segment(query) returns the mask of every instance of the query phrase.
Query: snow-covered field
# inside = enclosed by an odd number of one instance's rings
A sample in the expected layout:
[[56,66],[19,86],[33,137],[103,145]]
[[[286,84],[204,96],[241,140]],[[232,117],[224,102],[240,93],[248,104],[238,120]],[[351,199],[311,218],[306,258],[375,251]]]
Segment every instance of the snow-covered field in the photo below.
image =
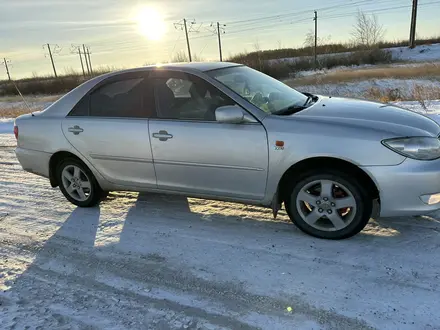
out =
[[392,53],[393,59],[398,60],[412,62],[423,62],[440,61],[440,44],[433,44],[429,45],[420,45],[412,49],[405,47],[398,47],[386,49]]

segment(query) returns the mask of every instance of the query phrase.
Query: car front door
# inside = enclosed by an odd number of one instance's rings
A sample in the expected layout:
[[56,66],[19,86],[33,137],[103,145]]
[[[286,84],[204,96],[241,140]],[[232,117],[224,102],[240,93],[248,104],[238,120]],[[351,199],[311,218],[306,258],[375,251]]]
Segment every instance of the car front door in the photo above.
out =
[[127,74],[108,79],[103,82],[82,99],[62,122],[63,133],[76,150],[91,162],[98,172],[110,182],[121,185],[156,188],[156,177],[152,157],[148,127],[148,118],[155,113],[153,86],[147,80],[145,72],[141,74]]
[[149,121],[150,136],[158,187],[164,189],[216,196],[259,200],[264,197],[268,167],[268,148],[266,131],[260,123],[244,111],[250,120],[246,123],[234,124],[220,123],[215,120],[215,110],[220,106],[235,105],[234,101],[206,81],[194,75],[175,71],[159,71],[154,78],[155,94],[158,113],[156,118]]

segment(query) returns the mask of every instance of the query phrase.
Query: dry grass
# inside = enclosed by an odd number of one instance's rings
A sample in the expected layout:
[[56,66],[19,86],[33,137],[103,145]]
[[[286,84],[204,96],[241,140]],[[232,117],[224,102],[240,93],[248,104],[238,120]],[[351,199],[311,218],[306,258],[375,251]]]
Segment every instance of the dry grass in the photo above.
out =
[[363,98],[379,101],[385,103],[390,102],[411,100],[418,101],[424,110],[428,110],[426,104],[427,100],[436,100],[440,99],[440,87],[426,86],[415,84],[411,90],[407,93],[403,93],[400,89],[396,88],[381,89],[377,87],[372,87],[363,93]]
[[12,107],[14,108],[0,109],[0,118],[4,117],[5,118],[15,118],[21,115],[26,114],[31,112],[41,110],[39,109],[32,109],[30,112],[28,108],[24,107]]
[[0,97],[0,117],[10,118],[14,118],[21,115],[36,111],[39,111],[43,109],[44,105],[56,101],[60,96],[51,96],[33,97],[25,96],[25,99],[29,106],[30,110],[24,103],[20,97],[16,96],[10,96],[6,97]]
[[286,83],[290,86],[300,86],[322,84],[331,84],[363,80],[376,79],[388,79],[392,78],[397,79],[426,78],[435,78],[440,77],[440,64],[432,63],[418,66],[384,66],[378,67],[336,71],[324,74],[286,80]]

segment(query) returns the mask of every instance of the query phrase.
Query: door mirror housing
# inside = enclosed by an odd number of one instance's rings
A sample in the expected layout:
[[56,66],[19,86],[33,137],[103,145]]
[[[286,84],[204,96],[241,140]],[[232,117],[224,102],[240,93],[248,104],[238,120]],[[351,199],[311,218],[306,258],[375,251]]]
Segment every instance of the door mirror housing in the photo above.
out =
[[235,124],[242,123],[244,120],[244,114],[242,109],[238,106],[234,105],[235,106],[223,106],[216,109],[215,114],[216,120],[217,122]]

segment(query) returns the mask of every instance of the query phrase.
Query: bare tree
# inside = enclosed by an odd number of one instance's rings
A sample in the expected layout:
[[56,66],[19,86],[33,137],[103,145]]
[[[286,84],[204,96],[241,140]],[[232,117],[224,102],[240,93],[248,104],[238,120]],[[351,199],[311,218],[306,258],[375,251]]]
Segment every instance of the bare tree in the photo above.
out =
[[283,49],[284,48],[281,40],[277,40],[277,45],[278,49]]
[[[306,35],[303,44],[306,47],[314,47],[315,43],[315,35],[314,31],[310,30],[309,30]],[[317,45],[319,46],[323,46],[327,44],[331,41],[331,35],[327,35],[329,36],[322,37],[318,36],[317,39]]]
[[[171,59],[171,62],[176,63],[189,62],[189,59],[187,54],[184,50],[180,50],[173,55]],[[196,62],[202,62],[204,61],[203,58],[196,54],[193,54],[192,56],[192,60]]]
[[260,43],[258,38],[256,38],[253,44],[253,47],[256,52],[260,52],[261,50],[261,48]]
[[383,25],[379,23],[377,16],[375,14],[368,16],[364,12],[358,11],[357,15],[356,22],[353,27],[354,29],[352,33],[353,40],[354,44],[364,46],[369,48],[377,44],[382,41],[384,36],[385,32]]

